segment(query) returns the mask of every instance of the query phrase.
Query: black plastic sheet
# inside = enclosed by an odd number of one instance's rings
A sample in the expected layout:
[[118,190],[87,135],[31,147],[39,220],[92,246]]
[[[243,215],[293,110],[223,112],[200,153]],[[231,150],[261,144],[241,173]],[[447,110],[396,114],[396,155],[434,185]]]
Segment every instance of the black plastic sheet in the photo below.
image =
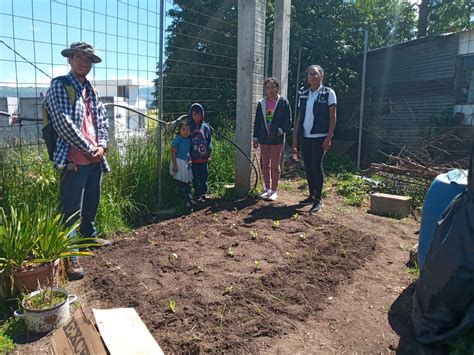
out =
[[[421,343],[427,344],[452,340],[474,324],[474,192],[468,188],[454,199],[443,213],[438,223],[432,243],[426,257],[424,266],[416,287],[413,306],[413,323],[416,336]],[[472,172],[472,165],[469,170]]]

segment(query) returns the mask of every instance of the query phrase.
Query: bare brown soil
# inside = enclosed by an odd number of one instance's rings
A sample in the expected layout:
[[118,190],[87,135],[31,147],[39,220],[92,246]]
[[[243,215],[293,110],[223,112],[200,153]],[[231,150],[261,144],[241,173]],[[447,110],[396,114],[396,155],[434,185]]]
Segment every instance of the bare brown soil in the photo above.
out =
[[[393,350],[402,353],[418,352],[418,346],[412,337],[409,316],[412,277],[405,270],[409,247],[416,242],[418,225],[414,218],[396,220],[367,214],[367,207],[357,208],[344,205],[340,198],[330,192],[322,212],[312,215],[305,212],[310,208],[297,205],[304,196],[295,187],[293,192],[280,191],[279,201],[272,203],[247,198],[236,202],[211,201],[201,210],[191,214],[159,222],[117,237],[114,245],[97,251],[95,257],[82,260],[87,273],[84,280],[71,283],[67,287],[77,294],[85,308],[134,307],[166,353],[222,352],[227,353],[297,353],[353,351],[375,353]],[[20,346],[20,352],[47,349],[47,337],[37,342]],[[175,313],[169,310],[170,301],[176,301]]]

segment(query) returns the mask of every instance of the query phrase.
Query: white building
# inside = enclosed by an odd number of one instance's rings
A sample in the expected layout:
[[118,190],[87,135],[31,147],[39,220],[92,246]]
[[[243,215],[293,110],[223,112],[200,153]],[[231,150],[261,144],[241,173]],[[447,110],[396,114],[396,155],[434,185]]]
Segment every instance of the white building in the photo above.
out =
[[[137,79],[114,79],[112,80],[95,80],[93,84],[98,91],[101,100],[105,103],[112,103],[126,106],[146,114],[147,110],[147,100],[139,97],[139,84]],[[146,126],[146,121],[145,117],[124,108],[113,106],[108,106],[107,109],[110,125],[109,135],[118,142],[126,140],[131,137],[142,136],[145,134]]]
[[[19,139],[30,141],[42,141],[41,134],[42,123],[41,120],[41,109],[44,97],[0,97],[0,111],[11,114],[16,114],[27,119],[20,126],[17,122],[10,126],[11,122],[7,116],[0,116],[0,143],[6,144],[6,142]],[[147,110],[147,102],[145,98],[140,98],[138,80],[134,79],[122,79],[118,80],[97,80],[93,83],[99,94],[100,100],[104,103],[113,103],[132,108],[138,111],[146,114]],[[146,133],[146,118],[134,112],[121,107],[111,106],[106,106],[110,126],[109,133],[109,137],[111,141],[115,141],[118,147],[125,146],[129,139],[135,137],[143,137]]]

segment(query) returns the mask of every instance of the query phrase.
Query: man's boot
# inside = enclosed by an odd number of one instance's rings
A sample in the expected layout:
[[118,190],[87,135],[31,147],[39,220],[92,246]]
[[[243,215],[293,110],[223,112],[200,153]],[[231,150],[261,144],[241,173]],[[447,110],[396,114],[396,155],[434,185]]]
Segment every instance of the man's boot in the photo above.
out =
[[65,260],[65,266],[67,278],[70,281],[79,280],[83,278],[84,276],[84,271],[83,267],[81,267],[77,259],[78,258],[71,258]]

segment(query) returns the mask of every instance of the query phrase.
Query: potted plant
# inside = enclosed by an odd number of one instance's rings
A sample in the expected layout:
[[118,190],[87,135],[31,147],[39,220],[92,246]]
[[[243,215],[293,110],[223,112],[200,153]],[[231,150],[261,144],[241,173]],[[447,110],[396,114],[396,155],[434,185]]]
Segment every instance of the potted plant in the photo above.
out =
[[41,286],[58,286],[60,279],[60,260],[68,257],[92,255],[90,251],[79,251],[79,248],[87,248],[96,245],[89,243],[89,239],[78,236],[71,236],[73,231],[79,226],[80,220],[74,221],[76,215],[71,216],[67,221],[60,214],[51,209],[39,209],[32,213],[26,206],[21,212],[12,207],[8,216],[0,207],[0,254],[4,258],[0,263],[0,271],[4,270],[8,273],[11,281],[11,286],[21,291],[31,292]]
[[16,310],[14,313],[15,317],[22,318],[25,320],[26,329],[32,332],[39,333],[48,332],[66,323],[70,316],[70,309],[69,304],[77,300],[76,295],[69,295],[67,291],[60,288],[49,287],[32,292],[22,299],[22,304],[23,310]]
[[0,255],[2,255],[1,266],[0,270],[4,276],[7,275],[3,280],[10,279],[13,283],[13,272],[23,267],[23,266],[31,255],[34,247],[33,226],[31,222],[28,207],[21,212],[11,206],[9,216],[2,207],[0,210]]

